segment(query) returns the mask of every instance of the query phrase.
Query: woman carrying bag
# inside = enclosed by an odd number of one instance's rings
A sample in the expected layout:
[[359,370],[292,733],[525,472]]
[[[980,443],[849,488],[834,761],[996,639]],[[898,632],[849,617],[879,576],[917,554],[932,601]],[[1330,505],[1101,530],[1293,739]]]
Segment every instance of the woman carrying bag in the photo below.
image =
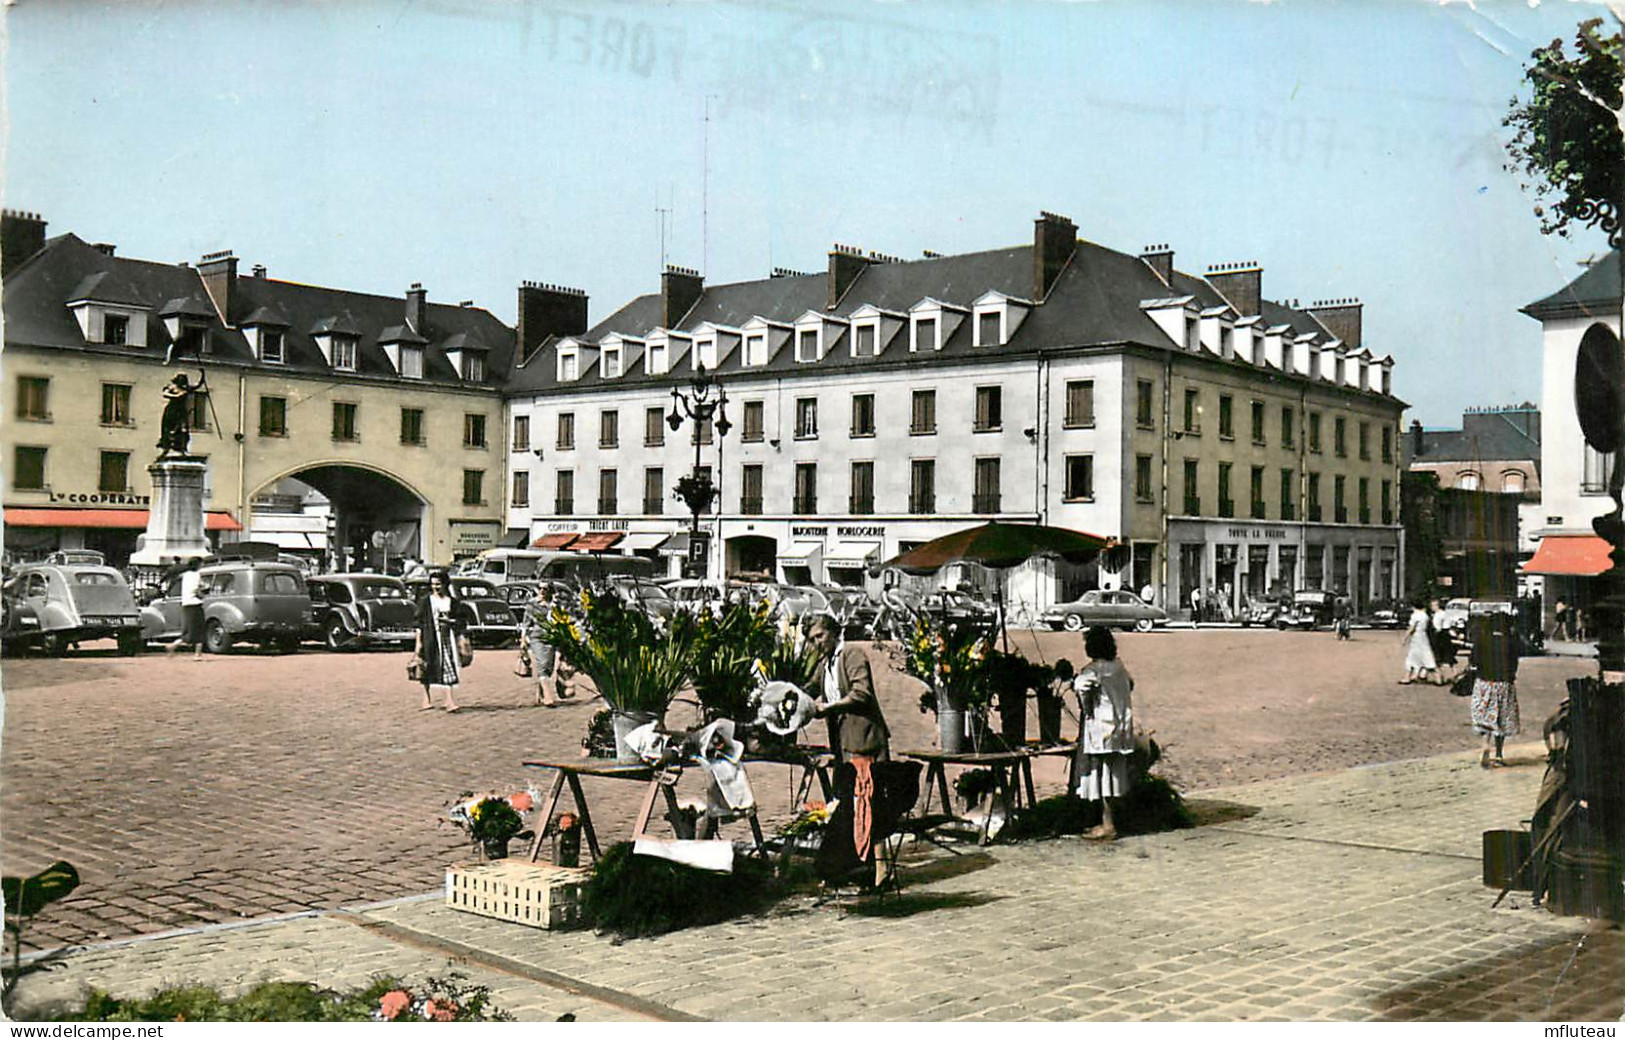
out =
[[454,700],[454,691],[460,680],[460,668],[472,661],[472,651],[464,632],[465,622],[458,614],[458,603],[445,570],[437,570],[431,573],[429,592],[417,604],[414,656],[408,675],[423,685],[424,701],[419,710],[429,710],[433,707],[432,688],[438,686],[445,689],[446,711],[451,714],[461,710]]

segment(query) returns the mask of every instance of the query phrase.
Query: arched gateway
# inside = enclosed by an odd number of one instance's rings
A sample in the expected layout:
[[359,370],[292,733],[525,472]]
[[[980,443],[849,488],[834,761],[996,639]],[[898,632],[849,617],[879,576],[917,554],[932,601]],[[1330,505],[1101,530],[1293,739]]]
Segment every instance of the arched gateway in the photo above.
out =
[[306,556],[334,569],[395,570],[403,559],[423,560],[433,558],[433,548],[428,542],[430,504],[424,496],[396,474],[352,461],[322,461],[279,475],[265,482],[252,496],[247,538],[275,543],[290,553]]

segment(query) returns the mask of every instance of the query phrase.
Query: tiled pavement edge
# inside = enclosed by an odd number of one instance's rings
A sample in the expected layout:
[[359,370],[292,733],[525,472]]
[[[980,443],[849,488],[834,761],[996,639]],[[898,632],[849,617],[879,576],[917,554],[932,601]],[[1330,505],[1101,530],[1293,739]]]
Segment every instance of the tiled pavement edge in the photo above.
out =
[[[59,970],[27,977],[18,991],[18,1011],[75,995],[93,983],[120,995],[148,991],[166,982],[207,981],[231,987],[275,977],[347,985],[384,971],[417,978],[456,964],[521,1019],[549,1019],[570,1010],[583,1021],[692,1016],[723,1019],[1448,1019],[1617,1019],[1625,1007],[1625,942],[1618,931],[1536,910],[1516,894],[1498,909],[1480,879],[1479,832],[1527,818],[1541,777],[1539,748],[1513,748],[1517,768],[1484,773],[1472,752],[1197,793],[1208,826],[1099,846],[1075,839],[1022,844],[934,863],[882,912],[866,902],[816,906],[795,900],[770,915],[618,945],[589,933],[546,933],[464,914],[427,900],[73,952]],[[818,986],[784,985],[786,978],[817,978]]]

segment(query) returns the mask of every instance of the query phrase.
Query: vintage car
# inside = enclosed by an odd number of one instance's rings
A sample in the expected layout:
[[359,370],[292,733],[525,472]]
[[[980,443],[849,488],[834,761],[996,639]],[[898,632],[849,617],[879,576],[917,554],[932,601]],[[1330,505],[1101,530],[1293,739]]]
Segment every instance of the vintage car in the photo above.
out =
[[[284,652],[295,652],[312,622],[312,603],[300,569],[278,562],[243,559],[207,563],[199,569],[204,613],[204,647],[211,653],[226,653],[239,641],[273,645]],[[161,595],[141,609],[142,636],[148,641],[172,641],[181,635],[185,624],[180,594],[182,572],[168,576]]]
[[880,604],[861,587],[826,585],[818,588],[829,601],[829,612],[843,623],[843,634],[848,637],[867,639],[873,637],[874,625],[880,609]]
[[1282,631],[1289,628],[1309,630],[1332,625],[1336,600],[1334,593],[1323,590],[1300,590],[1294,594],[1291,608],[1282,610],[1273,623]]
[[[517,643],[519,634],[518,613],[492,583],[482,578],[452,575],[450,579],[453,593],[457,599],[470,642],[477,645],[502,646]],[[407,580],[406,585],[414,601],[428,594],[429,580],[426,576]]]
[[670,619],[680,608],[665,588],[650,581],[627,576],[614,576],[607,581],[608,588],[629,606],[637,607],[653,618]]
[[1374,629],[1397,629],[1405,627],[1409,614],[1408,610],[1403,610],[1402,605],[1396,601],[1375,601],[1369,605],[1367,614],[1362,620],[1364,624]]
[[71,645],[100,638],[116,637],[121,654],[139,653],[142,647],[142,627],[140,611],[122,573],[94,563],[30,564],[17,568],[6,588],[7,596],[31,609],[39,625],[38,644],[55,657],[64,654]]
[[39,618],[35,610],[20,598],[13,597],[9,590],[0,595],[0,646],[8,651],[25,650],[40,644],[42,635]]
[[1239,616],[1240,623],[1244,628],[1254,625],[1268,626],[1273,625],[1286,609],[1278,599],[1262,596],[1249,596],[1241,609]]
[[1073,601],[1056,604],[1041,615],[1040,620],[1052,628],[1078,631],[1089,626],[1100,625],[1111,627],[1131,628],[1143,632],[1150,632],[1155,626],[1168,624],[1168,615],[1163,609],[1145,603],[1137,594],[1123,590],[1092,590]]
[[312,607],[312,623],[308,633],[334,650],[355,649],[382,644],[411,646],[415,637],[415,602],[400,579],[379,574],[333,574],[306,579]]

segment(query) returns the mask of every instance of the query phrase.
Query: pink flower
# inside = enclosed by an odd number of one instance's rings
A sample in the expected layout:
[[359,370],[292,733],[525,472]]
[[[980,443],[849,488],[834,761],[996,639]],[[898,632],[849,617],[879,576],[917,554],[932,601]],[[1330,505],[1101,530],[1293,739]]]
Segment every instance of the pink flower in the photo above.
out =
[[520,792],[509,797],[508,801],[511,807],[516,811],[521,813],[530,811],[534,806],[534,801],[530,793],[526,792]]
[[425,1018],[433,1021],[448,1022],[454,1021],[456,1013],[458,1009],[456,1004],[448,1000],[437,1001],[432,998],[425,1002],[423,1010]]
[[402,990],[392,990],[383,995],[380,1000],[380,1013],[385,1020],[394,1021],[401,1013],[409,1008],[411,1001],[410,995]]

